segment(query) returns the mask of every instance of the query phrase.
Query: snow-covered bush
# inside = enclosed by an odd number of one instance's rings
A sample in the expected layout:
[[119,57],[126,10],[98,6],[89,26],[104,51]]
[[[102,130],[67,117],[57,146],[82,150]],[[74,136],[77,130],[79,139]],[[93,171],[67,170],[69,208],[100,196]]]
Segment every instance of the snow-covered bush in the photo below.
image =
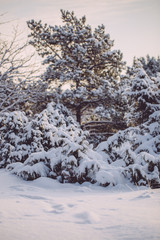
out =
[[66,108],[62,105],[56,105],[52,102],[45,110],[35,116],[34,120],[29,121],[22,113],[16,112],[6,114],[5,116],[1,118],[1,139],[2,143],[0,153],[0,167],[6,167],[19,176],[20,176],[26,180],[32,180],[41,176],[45,176],[57,179],[61,182],[77,182],[82,183],[85,181],[96,182],[96,172],[101,168],[97,160],[102,157],[93,150],[86,139],[86,133],[82,131],[70,115]]
[[96,150],[93,150],[92,145],[87,142],[87,133],[83,131],[70,115],[68,111],[63,105],[50,103],[47,108],[39,114],[35,115],[34,119],[30,120],[21,112],[4,113],[0,120],[0,168],[6,167],[14,173],[26,180],[32,180],[41,177],[49,177],[57,180],[63,183],[67,182],[72,183],[82,183],[87,181],[93,183],[103,186],[112,186],[129,181],[137,185],[146,185],[160,183],[160,111],[155,112],[150,116],[148,121],[138,127],[131,127],[123,131],[120,131],[106,141],[99,144]]
[[8,164],[19,161],[23,162],[25,159],[25,154],[24,147],[22,143],[22,141],[24,130],[28,123],[28,120],[26,116],[21,112],[16,111],[14,112],[8,113],[4,113],[0,118],[0,168],[2,167],[6,167]]
[[117,165],[117,171],[119,167],[119,172],[124,175],[125,178],[137,185],[147,185],[156,183],[160,183],[160,111],[157,111],[150,116],[148,121],[138,127],[131,127],[123,131],[120,131],[116,134],[109,138],[107,142],[102,142],[97,148],[97,152],[101,154],[106,162],[109,166],[113,166]]

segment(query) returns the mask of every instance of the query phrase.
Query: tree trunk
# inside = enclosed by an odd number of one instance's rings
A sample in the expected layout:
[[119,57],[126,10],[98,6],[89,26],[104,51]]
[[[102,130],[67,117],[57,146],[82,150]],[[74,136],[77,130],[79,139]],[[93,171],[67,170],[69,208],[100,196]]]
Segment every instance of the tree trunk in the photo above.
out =
[[79,105],[76,109],[76,117],[77,121],[81,126],[81,107]]

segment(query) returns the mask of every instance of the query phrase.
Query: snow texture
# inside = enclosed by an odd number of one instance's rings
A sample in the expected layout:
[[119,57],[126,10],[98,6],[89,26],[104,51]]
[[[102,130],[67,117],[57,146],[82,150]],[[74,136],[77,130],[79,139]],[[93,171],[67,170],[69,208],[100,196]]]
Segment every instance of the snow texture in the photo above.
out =
[[[104,160],[109,167],[114,169],[130,181],[137,185],[146,185],[150,186],[153,184],[160,184],[160,112],[158,111],[149,116],[149,120],[145,123],[137,127],[131,127],[119,132],[111,137],[105,142],[100,143],[96,149],[98,153],[102,155]],[[114,172],[114,177],[117,176]]]
[[54,103],[50,103],[47,109],[36,115],[35,119],[30,121],[20,112],[6,113],[0,120],[1,137],[0,162],[0,168],[6,167],[13,173],[21,177],[25,180],[33,180],[42,177],[49,177],[57,180],[62,183],[79,183],[90,182],[104,187],[111,186],[115,186],[120,183],[123,184],[126,180],[136,185],[152,186],[156,184],[160,184],[160,111],[155,112],[150,116],[148,121],[138,127],[131,127],[119,132],[111,137],[105,142],[100,143],[95,150],[87,141],[87,133],[81,130],[77,123],[72,118],[66,108],[62,105],[57,105]]
[[85,183],[81,185],[77,184],[61,184],[56,180],[51,179],[44,177],[32,181],[26,182],[1,168],[0,173],[0,236],[1,240],[26,240],[30,239],[35,240],[48,240],[52,238],[59,240],[85,240],[104,240],[108,239],[112,240],[139,240],[144,239],[148,240],[152,239],[156,240],[160,239],[160,230],[159,226],[160,218],[160,190],[147,189],[143,187],[138,188],[127,184],[119,184],[113,189],[112,187],[104,188],[97,187],[89,183]]
[[95,183],[96,181],[96,174],[100,168],[100,164],[99,161],[102,157],[92,149],[92,147],[86,139],[86,133],[81,130],[80,128],[70,115],[64,106],[51,103],[48,108],[35,117],[35,119],[30,121],[20,112],[7,113],[0,119],[1,129],[1,135],[0,164],[1,167],[6,167],[14,173],[26,180],[32,180],[41,177],[50,177],[58,180],[63,183],[66,182],[70,182],[74,183],[77,182],[81,183],[88,181]]

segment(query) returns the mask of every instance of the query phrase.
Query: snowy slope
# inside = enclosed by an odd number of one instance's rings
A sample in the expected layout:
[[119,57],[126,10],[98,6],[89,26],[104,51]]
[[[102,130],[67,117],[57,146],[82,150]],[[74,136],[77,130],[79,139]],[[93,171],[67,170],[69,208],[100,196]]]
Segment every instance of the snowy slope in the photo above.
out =
[[33,181],[27,182],[10,173],[5,170],[0,170],[0,240],[46,240],[50,239],[61,240],[84,240],[129,239],[143,239],[147,240],[154,239],[160,239],[160,189],[153,190],[145,188],[134,188],[128,185],[118,185],[115,187],[104,188],[92,185],[88,183],[81,185],[61,184],[55,180],[43,177]]

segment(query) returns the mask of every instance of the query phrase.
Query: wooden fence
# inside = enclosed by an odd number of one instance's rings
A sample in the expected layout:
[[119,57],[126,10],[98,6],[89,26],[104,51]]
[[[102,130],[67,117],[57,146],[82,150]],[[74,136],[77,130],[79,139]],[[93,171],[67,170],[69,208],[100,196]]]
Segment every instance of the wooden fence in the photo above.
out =
[[97,135],[107,139],[110,135],[111,136],[119,130],[122,130],[126,128],[126,126],[125,122],[120,122],[104,121],[91,121],[86,123],[81,126],[83,130],[87,130],[92,138],[93,135],[93,137]]

